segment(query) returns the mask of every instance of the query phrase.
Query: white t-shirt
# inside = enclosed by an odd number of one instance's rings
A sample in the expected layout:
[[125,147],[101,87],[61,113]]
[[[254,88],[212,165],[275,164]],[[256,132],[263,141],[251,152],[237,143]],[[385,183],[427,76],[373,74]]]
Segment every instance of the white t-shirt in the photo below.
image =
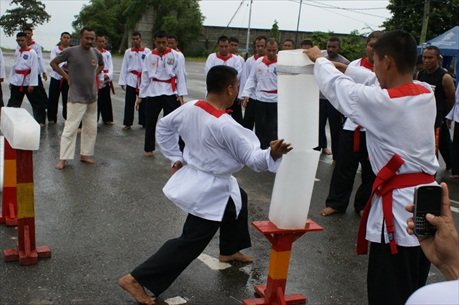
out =
[[406,303],[406,305],[459,305],[459,280],[454,280],[452,281],[447,281],[431,284],[423,287],[415,291],[409,298]]

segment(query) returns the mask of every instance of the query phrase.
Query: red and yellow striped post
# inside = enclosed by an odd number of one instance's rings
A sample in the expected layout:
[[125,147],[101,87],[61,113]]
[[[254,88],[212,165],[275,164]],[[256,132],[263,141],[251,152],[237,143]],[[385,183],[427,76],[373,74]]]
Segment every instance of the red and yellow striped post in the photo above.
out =
[[324,230],[320,226],[309,219],[304,229],[287,230],[279,229],[271,221],[256,221],[251,224],[259,231],[271,242],[272,246],[267,284],[256,286],[255,290],[262,298],[242,300],[244,305],[283,305],[304,304],[307,298],[301,294],[285,295],[285,290],[291,253],[293,242],[306,233]]
[[16,150],[17,161],[16,166],[17,184],[16,188],[17,194],[17,207],[18,229],[18,239],[17,248],[13,249],[8,249],[3,251],[4,257],[6,262],[15,261],[19,261],[20,265],[32,265],[37,263],[39,258],[48,258],[52,256],[49,247],[45,246],[37,247],[35,240],[35,225],[34,202],[33,164],[33,156],[32,151],[22,150]]
[[2,196],[2,213],[0,216],[0,223],[4,223],[8,226],[17,226],[17,210],[16,187],[16,151],[10,145],[6,138],[4,138],[4,174]]

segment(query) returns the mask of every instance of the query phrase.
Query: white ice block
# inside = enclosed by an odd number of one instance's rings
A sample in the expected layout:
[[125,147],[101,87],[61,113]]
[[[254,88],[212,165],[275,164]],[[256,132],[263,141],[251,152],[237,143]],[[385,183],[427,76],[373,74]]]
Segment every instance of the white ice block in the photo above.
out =
[[285,155],[277,172],[274,185],[269,213],[269,220],[282,229],[297,229],[304,228],[307,220],[317,167],[320,156],[320,152],[312,150],[309,152],[300,152],[292,150],[289,154]]
[[320,153],[311,149],[318,144],[319,90],[313,76],[313,63],[304,55],[302,50],[279,51],[277,67],[278,75],[278,137],[283,139],[292,144],[294,149],[284,157],[276,175],[270,206],[269,219],[278,227],[284,229],[297,229],[304,228],[307,220],[317,167]]
[[4,136],[8,141],[11,146],[15,149],[26,150],[39,150],[40,134],[40,126],[30,114],[24,108],[2,107],[1,112],[1,121],[0,128]]

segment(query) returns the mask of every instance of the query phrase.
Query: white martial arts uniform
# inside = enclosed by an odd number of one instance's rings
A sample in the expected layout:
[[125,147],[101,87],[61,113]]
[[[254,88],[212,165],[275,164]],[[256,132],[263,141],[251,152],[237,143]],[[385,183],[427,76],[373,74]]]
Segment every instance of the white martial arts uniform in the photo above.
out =
[[[318,58],[315,64],[314,73],[320,89],[333,105],[338,110],[354,122],[366,128],[368,152],[372,168],[375,174],[379,172],[396,153],[403,159],[404,163],[398,170],[396,174],[415,173],[425,173],[431,175],[435,174],[439,166],[435,154],[434,135],[435,109],[434,97],[430,85],[415,81],[411,84],[391,89],[381,89],[374,74],[369,70],[356,67],[348,67],[345,75],[335,69],[332,63],[323,58]],[[413,202],[414,186],[393,190],[393,212],[395,227],[395,239],[398,245],[407,247],[420,245],[417,238],[406,233],[406,219],[412,215],[405,210],[405,205]],[[367,224],[366,239],[372,242],[380,243],[383,224],[383,216],[381,196],[372,196],[372,206]],[[366,86],[358,83],[373,83],[373,86]],[[387,244],[388,241],[387,231],[383,234]],[[417,91],[422,93],[409,93]]]
[[222,56],[217,52],[209,55],[206,61],[205,66],[205,76],[207,76],[208,71],[213,67],[219,65],[224,65],[232,67],[237,70],[238,74],[238,79],[240,79],[243,67],[242,62],[239,55],[235,55],[230,53],[226,56]]
[[[99,73],[98,78],[98,84],[99,88],[97,89],[101,89],[111,84],[113,77],[113,64],[112,57],[111,53],[107,50],[103,49],[104,50],[98,50],[102,56],[103,57],[104,65],[104,69]],[[105,76],[109,76],[107,80],[105,80]]]
[[134,88],[139,88],[143,64],[144,59],[146,58],[147,54],[151,53],[151,50],[147,48],[135,49],[137,48],[130,48],[125,51],[121,68],[118,82],[121,87],[127,85]]
[[[56,46],[52,48],[50,52],[50,62],[64,50],[61,46]],[[53,78],[57,80],[60,80],[64,77],[57,72],[53,70],[49,75]],[[66,63],[67,62],[63,62],[58,65],[62,68],[64,68],[63,67]]]
[[451,280],[453,281],[448,281],[430,284],[419,289],[412,294],[406,303],[406,305],[459,305],[459,280]]
[[29,48],[24,50],[16,49],[14,62],[10,72],[9,81],[10,84],[18,87],[37,86],[38,84],[38,74],[39,72],[38,57],[36,53],[32,48]]
[[[179,207],[188,213],[208,220],[221,221],[229,196],[233,199],[238,214],[241,208],[241,197],[239,188],[236,180],[232,174],[242,169],[246,165],[256,171],[276,171],[280,163],[280,159],[274,161],[270,155],[270,149],[261,150],[259,142],[253,132],[243,127],[236,122],[226,113],[216,109],[205,101],[189,102],[160,120],[157,129],[157,141],[162,153],[173,163],[180,160],[185,165],[171,177],[163,189],[167,197]],[[178,134],[180,134],[186,144],[183,155],[179,149],[178,142]]]
[[256,100],[267,103],[277,103],[277,61],[270,62],[265,55],[257,60],[254,64],[243,90],[242,95],[244,97],[249,97],[254,94]]
[[[239,98],[242,98],[242,93],[246,83],[254,66],[256,61],[261,57],[256,54],[248,58],[243,67],[243,68],[240,79],[240,83]],[[253,91],[249,97],[249,98],[254,99],[256,99],[254,92]]]

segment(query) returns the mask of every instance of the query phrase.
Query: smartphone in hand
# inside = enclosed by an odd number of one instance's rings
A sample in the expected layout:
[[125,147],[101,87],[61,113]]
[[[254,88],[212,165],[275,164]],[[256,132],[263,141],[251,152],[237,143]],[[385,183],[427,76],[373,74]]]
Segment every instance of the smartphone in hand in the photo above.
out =
[[440,215],[441,207],[442,188],[438,185],[430,185],[419,185],[415,188],[414,199],[414,214],[413,218],[415,225],[414,231],[415,235],[420,236],[431,236],[435,234],[436,228],[432,225],[426,220],[425,215],[428,213],[438,216]]

